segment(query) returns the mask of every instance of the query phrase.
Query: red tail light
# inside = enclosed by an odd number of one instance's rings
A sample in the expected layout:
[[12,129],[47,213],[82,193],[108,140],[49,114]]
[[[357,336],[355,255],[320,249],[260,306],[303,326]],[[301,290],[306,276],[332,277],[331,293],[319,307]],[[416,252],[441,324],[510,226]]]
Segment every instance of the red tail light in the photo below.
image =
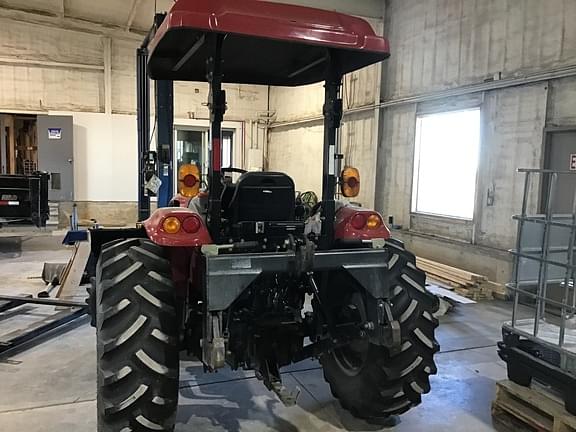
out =
[[386,239],[390,238],[390,231],[386,226],[380,214],[376,211],[355,206],[350,205],[341,207],[336,214],[335,227],[335,238],[339,240],[359,240],[382,239]]
[[198,180],[197,179],[194,175],[190,174],[188,174],[183,178],[183,182],[185,186],[189,188],[193,188],[197,184]]
[[185,219],[182,223],[182,229],[186,232],[192,234],[198,232],[201,227],[201,223],[199,219],[198,218],[194,216],[190,216]]
[[357,214],[353,216],[351,220],[351,224],[355,229],[359,230],[363,229],[366,225],[367,220],[366,216],[362,213],[357,213]]

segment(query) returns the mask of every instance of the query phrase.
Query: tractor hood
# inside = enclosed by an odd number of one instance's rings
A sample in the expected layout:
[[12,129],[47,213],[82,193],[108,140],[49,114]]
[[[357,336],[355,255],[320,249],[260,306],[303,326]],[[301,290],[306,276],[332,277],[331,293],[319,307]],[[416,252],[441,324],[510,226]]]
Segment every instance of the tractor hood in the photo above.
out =
[[325,80],[328,52],[337,57],[343,74],[385,60],[389,55],[389,44],[385,38],[377,36],[368,22],[359,18],[339,13],[312,8],[254,0],[177,0],[162,22],[154,31],[148,44],[149,56],[149,70],[151,78],[159,80],[206,81],[206,61],[210,53],[208,40],[211,33],[225,34],[222,50],[224,81],[230,83],[293,86],[308,84]]

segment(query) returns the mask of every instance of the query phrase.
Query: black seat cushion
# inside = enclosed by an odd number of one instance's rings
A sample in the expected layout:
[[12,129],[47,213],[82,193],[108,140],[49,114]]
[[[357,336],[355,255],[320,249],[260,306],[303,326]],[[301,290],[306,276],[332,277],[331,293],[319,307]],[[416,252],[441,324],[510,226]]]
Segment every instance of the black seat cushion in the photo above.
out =
[[294,220],[295,202],[295,188],[293,180],[287,174],[275,172],[249,172],[244,174],[238,179],[233,197],[230,202],[229,207],[235,222],[254,221],[289,221]]

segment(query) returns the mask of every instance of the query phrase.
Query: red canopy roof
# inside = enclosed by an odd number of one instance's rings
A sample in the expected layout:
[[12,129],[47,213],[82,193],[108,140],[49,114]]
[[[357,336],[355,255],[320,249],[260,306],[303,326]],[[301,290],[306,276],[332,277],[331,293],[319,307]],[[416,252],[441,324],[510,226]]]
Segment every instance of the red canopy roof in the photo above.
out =
[[377,36],[368,22],[359,18],[320,9],[254,0],[177,0],[149,43],[149,70],[152,78],[191,81],[206,81],[206,59],[209,53],[205,38],[208,33],[220,33],[226,35],[223,45],[224,81],[236,83],[295,86],[321,81],[325,78],[327,48],[338,53],[343,74],[383,60],[389,56],[389,45],[385,38]]

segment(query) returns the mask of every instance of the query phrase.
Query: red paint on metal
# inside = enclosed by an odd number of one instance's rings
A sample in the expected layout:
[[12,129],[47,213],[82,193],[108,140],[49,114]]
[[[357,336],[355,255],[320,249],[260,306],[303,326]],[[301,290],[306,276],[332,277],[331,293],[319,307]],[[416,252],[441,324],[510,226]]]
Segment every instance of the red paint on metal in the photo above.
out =
[[[198,61],[203,63],[207,51],[201,42],[201,36],[210,33],[227,34],[232,39],[270,40],[285,43],[297,51],[288,55],[298,59],[307,58],[311,51],[306,47],[325,47],[340,51],[341,68],[346,73],[383,60],[389,56],[390,48],[387,38],[376,35],[371,25],[364,19],[336,12],[314,8],[259,0],[177,0],[153,36],[148,45],[152,67],[150,73],[155,74],[156,66],[170,76],[154,78],[155,79],[173,79],[172,73],[178,74],[177,62],[183,57],[176,58],[174,64],[166,65],[172,60],[166,57],[169,52],[178,52],[183,49],[182,57],[187,51],[199,56]],[[273,44],[259,44],[259,52],[240,51],[229,53],[228,60],[234,54],[249,66],[251,62],[249,56],[260,56],[268,59],[278,50],[278,46]],[[251,78],[246,75],[246,69],[238,72],[227,61],[224,78],[228,82],[248,82]],[[157,65],[155,61],[157,48],[160,52]],[[201,76],[197,75],[186,79],[198,80]],[[177,33],[171,37],[169,33],[184,31],[188,33]],[[185,79],[186,75],[176,75],[179,79]],[[287,77],[291,79],[290,72],[288,70]],[[288,85],[301,85],[293,83]]]
[[[391,233],[387,226],[383,222],[377,229],[369,229],[366,225],[366,221],[370,215],[377,215],[382,219],[378,212],[371,210],[358,207],[346,206],[339,209],[336,214],[335,225],[335,238],[341,240],[367,240],[379,238],[387,239],[391,237]],[[364,221],[361,229],[354,227],[359,225],[353,222],[359,221],[361,216]]]
[[[157,209],[149,218],[142,223],[150,240],[159,245],[170,247],[196,247],[212,243],[211,237],[200,215],[188,208],[168,207]],[[188,233],[182,229],[178,233],[172,234],[166,233],[162,228],[163,221],[169,217],[175,217],[179,219],[182,224],[188,217],[197,217],[200,226],[196,233]]]
[[309,7],[255,0],[177,0],[149,45],[150,53],[168,30],[187,27],[210,32],[231,33],[300,43],[322,45],[336,48],[360,50],[370,52],[389,53],[389,44],[386,38],[377,36],[369,23],[364,19],[336,12]]
[[214,138],[212,142],[212,166],[215,171],[220,171],[221,167],[221,142],[220,138]]

